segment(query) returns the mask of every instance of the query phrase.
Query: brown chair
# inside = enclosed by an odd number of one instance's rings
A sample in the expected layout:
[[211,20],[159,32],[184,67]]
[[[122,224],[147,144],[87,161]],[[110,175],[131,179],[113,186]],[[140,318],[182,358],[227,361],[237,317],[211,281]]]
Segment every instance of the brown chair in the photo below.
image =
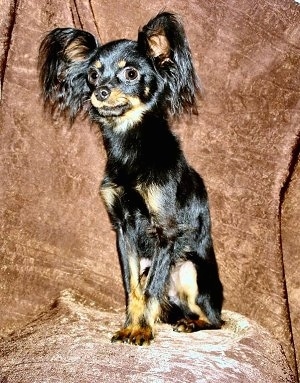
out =
[[299,275],[300,167],[299,163],[300,101],[300,7],[294,0],[247,0],[172,2],[172,11],[181,15],[187,31],[197,70],[202,81],[204,96],[200,103],[198,116],[186,117],[174,125],[174,131],[179,135],[189,161],[202,175],[209,191],[214,241],[226,298],[224,310],[224,329],[190,334],[177,334],[167,325],[158,325],[158,335],[150,347],[139,347],[110,343],[110,337],[123,321],[124,297],[114,238],[98,191],[106,156],[97,128],[80,119],[71,127],[58,115],[53,121],[44,113],[39,91],[36,67],[38,48],[44,33],[58,26],[77,26],[98,35],[103,42],[119,38],[136,38],[139,27],[170,3],[156,0],[149,3],[134,0],[125,4],[116,1],[40,2],[11,0],[0,4],[0,53],[1,87],[0,122],[1,159],[0,164],[0,332],[0,382],[218,382],[296,382],[300,355],[300,286]]

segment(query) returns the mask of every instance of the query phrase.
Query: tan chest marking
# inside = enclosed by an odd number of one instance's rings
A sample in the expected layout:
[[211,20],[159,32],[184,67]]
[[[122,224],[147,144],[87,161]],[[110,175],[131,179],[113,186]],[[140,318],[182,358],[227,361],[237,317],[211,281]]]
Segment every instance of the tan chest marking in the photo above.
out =
[[110,210],[113,206],[117,197],[118,199],[123,193],[123,188],[112,183],[110,184],[108,184],[101,187],[100,192],[101,195],[108,210],[109,209]]
[[144,114],[147,110],[147,106],[141,102],[139,98],[134,96],[126,96],[126,100],[131,106],[129,110],[123,115],[117,118],[116,123],[117,121],[115,130],[121,132],[123,132],[133,127],[138,123],[141,122]]
[[142,184],[140,184],[136,186],[136,190],[137,190],[144,200],[147,207],[150,213],[152,213],[156,214],[161,210],[163,203],[163,197],[161,188],[157,185],[153,184],[149,186],[145,186]]

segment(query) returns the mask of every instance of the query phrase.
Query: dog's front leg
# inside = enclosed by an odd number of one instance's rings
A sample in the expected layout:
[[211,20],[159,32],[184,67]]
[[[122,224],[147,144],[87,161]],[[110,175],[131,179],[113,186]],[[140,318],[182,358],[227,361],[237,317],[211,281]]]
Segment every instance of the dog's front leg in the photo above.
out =
[[124,282],[127,300],[126,315],[126,319],[124,327],[117,331],[112,338],[112,343],[117,341],[139,345],[149,344],[154,337],[154,325],[160,314],[160,303],[162,299],[170,269],[170,258],[168,249],[163,249],[153,256],[151,266],[145,282],[141,285],[140,278],[140,268],[139,259],[133,247],[130,243],[127,236],[119,239],[119,247],[121,260],[123,264],[123,272],[129,272],[124,278]]

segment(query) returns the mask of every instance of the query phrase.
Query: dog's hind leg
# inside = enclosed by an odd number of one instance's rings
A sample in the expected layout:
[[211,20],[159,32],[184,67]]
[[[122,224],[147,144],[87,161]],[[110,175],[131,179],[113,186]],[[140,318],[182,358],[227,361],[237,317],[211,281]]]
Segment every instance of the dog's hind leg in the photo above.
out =
[[200,271],[200,277],[196,265],[191,261],[184,261],[175,267],[171,277],[171,286],[173,298],[175,294],[183,311],[183,318],[178,320],[174,327],[174,331],[181,332],[192,332],[204,329],[216,329],[221,327],[222,322],[218,308],[214,307],[215,305],[214,299],[208,291],[199,291],[203,285],[199,280],[202,274]]

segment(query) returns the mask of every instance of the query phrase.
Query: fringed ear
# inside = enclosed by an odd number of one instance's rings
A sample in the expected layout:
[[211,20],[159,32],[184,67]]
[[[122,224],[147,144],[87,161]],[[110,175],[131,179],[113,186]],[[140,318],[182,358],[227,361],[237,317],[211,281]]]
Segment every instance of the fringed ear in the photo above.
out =
[[198,81],[193,65],[189,46],[183,26],[174,14],[164,12],[159,14],[139,31],[138,42],[140,47],[147,56],[151,58],[157,70],[165,80],[165,86],[168,105],[172,114],[176,114],[185,111],[192,111],[196,113],[197,106],[196,99],[200,89]]
[[83,109],[83,105],[89,96],[89,88],[86,79],[86,74],[91,58],[99,46],[98,42],[92,34],[81,30],[70,28],[57,28],[49,33],[44,39],[41,44],[39,52],[39,60],[38,65],[40,73],[40,82],[42,89],[42,93],[46,106],[50,107],[51,111],[68,112],[72,122],[81,109]]

